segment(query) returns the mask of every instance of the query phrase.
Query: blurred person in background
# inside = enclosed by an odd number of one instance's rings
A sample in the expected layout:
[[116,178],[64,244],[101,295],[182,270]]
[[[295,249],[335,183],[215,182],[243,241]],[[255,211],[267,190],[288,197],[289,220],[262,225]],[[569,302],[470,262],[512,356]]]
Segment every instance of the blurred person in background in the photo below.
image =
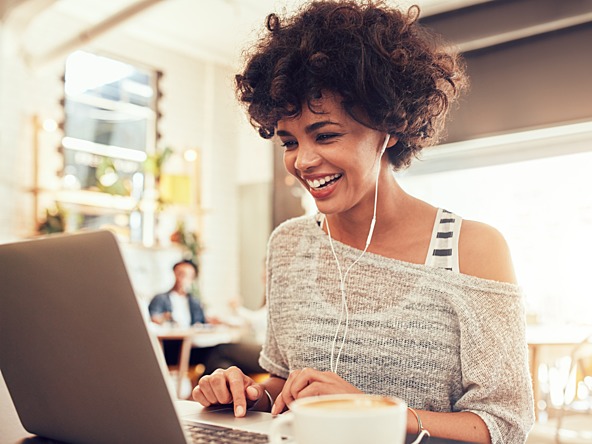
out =
[[[207,323],[203,307],[197,297],[193,294],[195,282],[199,274],[199,269],[196,263],[190,260],[181,260],[173,265],[174,283],[171,289],[166,292],[155,295],[148,306],[149,315],[152,322],[164,328],[172,328],[187,329],[197,324],[203,324]],[[176,365],[178,362],[181,344],[179,340],[164,340],[163,345],[165,359],[168,365]],[[204,362],[210,349],[201,349],[193,348],[191,352],[190,364],[194,365]]]
[[159,325],[168,324],[175,327],[182,328],[188,328],[197,323],[205,323],[206,321],[203,308],[200,302],[192,293],[194,287],[194,283],[198,276],[199,272],[198,266],[190,260],[183,260],[174,264],[173,269],[175,280],[172,288],[164,293],[158,294],[153,297],[148,307],[151,321]]

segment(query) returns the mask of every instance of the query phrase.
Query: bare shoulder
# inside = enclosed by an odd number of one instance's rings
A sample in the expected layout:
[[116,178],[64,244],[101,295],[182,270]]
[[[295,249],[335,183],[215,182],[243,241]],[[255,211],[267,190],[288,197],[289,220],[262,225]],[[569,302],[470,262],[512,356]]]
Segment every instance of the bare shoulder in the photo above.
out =
[[492,280],[503,282],[516,283],[516,279],[509,248],[505,239],[501,233],[496,229],[484,223],[468,220],[463,220],[462,226],[459,238],[459,264],[461,273]]

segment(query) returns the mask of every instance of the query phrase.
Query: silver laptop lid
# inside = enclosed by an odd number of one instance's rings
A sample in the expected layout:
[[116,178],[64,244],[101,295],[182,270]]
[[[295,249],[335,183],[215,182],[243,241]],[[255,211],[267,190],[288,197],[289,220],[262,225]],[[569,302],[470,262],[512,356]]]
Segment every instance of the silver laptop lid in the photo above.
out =
[[142,314],[132,288],[115,237],[108,231],[97,231],[70,235],[59,235],[37,240],[0,245],[0,367],[23,425],[29,432],[68,442],[107,443],[153,442],[186,443],[185,437],[165,377],[162,359],[158,357],[155,342],[148,334]]

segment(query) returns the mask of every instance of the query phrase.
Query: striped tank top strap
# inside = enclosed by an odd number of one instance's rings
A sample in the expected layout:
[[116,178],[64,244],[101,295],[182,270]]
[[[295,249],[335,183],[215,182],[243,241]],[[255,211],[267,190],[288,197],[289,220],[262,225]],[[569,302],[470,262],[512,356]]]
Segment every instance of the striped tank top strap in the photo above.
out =
[[459,272],[458,240],[461,226],[462,218],[444,209],[438,209],[433,229],[425,265],[437,268],[446,269],[452,271]]

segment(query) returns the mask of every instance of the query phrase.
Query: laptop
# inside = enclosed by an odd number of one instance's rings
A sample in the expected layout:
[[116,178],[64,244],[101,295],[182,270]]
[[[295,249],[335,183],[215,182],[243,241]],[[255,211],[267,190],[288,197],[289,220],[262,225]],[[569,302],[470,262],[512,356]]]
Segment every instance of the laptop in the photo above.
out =
[[269,413],[249,412],[245,418],[234,418],[231,408],[203,409],[195,402],[175,400],[174,391],[158,341],[147,330],[146,321],[134,292],[115,236],[108,230],[55,235],[39,239],[0,245],[0,368],[23,426],[30,433],[65,442],[106,443],[191,443],[185,424],[209,424],[206,429],[224,430],[231,428],[266,434],[273,418]]

